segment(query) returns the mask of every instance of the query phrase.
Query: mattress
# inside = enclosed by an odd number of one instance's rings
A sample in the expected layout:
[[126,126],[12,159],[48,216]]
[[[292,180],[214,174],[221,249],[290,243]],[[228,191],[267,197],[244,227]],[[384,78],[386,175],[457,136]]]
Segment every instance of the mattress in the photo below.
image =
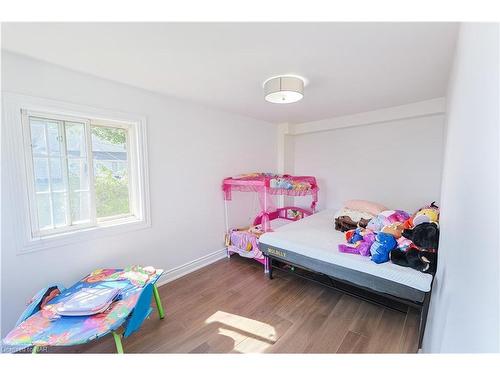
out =
[[277,228],[272,232],[264,233],[259,240],[259,248],[263,253],[295,264],[319,272],[374,290],[414,301],[422,301],[425,293],[431,290],[432,275],[409,268],[399,266],[389,262],[377,265],[368,258],[360,255],[343,253],[338,251],[338,245],[345,242],[345,234],[334,229],[334,220],[335,210],[326,210]]

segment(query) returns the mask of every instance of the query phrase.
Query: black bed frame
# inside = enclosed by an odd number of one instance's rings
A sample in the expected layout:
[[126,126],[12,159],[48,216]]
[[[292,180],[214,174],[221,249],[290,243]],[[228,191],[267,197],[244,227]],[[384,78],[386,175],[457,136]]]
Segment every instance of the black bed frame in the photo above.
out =
[[432,289],[432,284],[430,291],[425,293],[424,298],[422,302],[409,300],[383,293],[367,288],[312,270],[291,262],[285,261],[281,258],[276,258],[268,254],[264,254],[268,261],[268,273],[269,279],[273,279],[273,268],[287,273],[292,274],[307,280],[322,284],[328,287],[363,300],[383,306],[400,312],[407,313],[409,307],[413,307],[419,311],[420,318],[419,329],[419,341],[418,348],[422,348],[422,342],[426,324]]

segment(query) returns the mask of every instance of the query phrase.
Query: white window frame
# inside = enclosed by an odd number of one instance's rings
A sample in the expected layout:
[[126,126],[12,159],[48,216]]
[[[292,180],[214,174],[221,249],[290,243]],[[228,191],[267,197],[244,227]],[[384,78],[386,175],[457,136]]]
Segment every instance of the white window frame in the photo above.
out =
[[[151,227],[150,211],[146,120],[144,116],[84,106],[10,93],[3,93],[3,120],[9,128],[6,137],[8,146],[5,152],[7,171],[11,176],[9,189],[16,206],[20,208],[15,214],[16,227],[22,240],[17,248],[17,254],[47,249],[73,243]],[[31,134],[28,116],[82,122],[82,118],[88,121],[85,126],[100,125],[126,128],[128,133],[127,140],[127,155],[129,159],[129,176],[136,176],[129,179],[129,206],[132,214],[121,215],[94,220],[95,224],[75,226],[68,231],[68,227],[57,228],[50,232],[36,233],[38,216],[36,209],[31,141]],[[86,149],[90,150],[90,143]],[[92,186],[92,177],[89,182]],[[89,164],[89,175],[91,170]]]

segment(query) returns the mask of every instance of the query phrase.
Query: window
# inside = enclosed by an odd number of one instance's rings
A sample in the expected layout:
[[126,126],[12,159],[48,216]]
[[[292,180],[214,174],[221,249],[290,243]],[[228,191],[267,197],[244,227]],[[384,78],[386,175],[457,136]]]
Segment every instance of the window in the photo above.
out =
[[133,123],[68,116],[23,110],[23,122],[26,138],[26,158],[31,218],[31,227],[32,237],[46,237],[78,230],[119,224],[140,220],[143,216],[140,193],[140,169],[137,160],[137,132]]

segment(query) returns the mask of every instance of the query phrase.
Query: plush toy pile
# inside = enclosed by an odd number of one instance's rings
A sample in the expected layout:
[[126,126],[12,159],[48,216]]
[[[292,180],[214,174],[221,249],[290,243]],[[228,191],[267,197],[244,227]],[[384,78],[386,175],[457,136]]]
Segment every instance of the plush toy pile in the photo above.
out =
[[421,208],[411,215],[401,210],[390,210],[385,207],[372,202],[358,200],[345,202],[345,207],[338,212],[335,218],[335,229],[345,233],[347,243],[339,245],[339,251],[346,253],[357,254],[370,257],[376,263],[383,263],[390,260],[395,264],[416,269],[423,272],[434,273],[436,266],[439,237],[439,209],[434,202],[427,206]]
[[306,191],[311,188],[311,184],[306,181],[297,181],[289,178],[283,177],[275,177],[270,180],[270,188],[281,189],[289,190]]

